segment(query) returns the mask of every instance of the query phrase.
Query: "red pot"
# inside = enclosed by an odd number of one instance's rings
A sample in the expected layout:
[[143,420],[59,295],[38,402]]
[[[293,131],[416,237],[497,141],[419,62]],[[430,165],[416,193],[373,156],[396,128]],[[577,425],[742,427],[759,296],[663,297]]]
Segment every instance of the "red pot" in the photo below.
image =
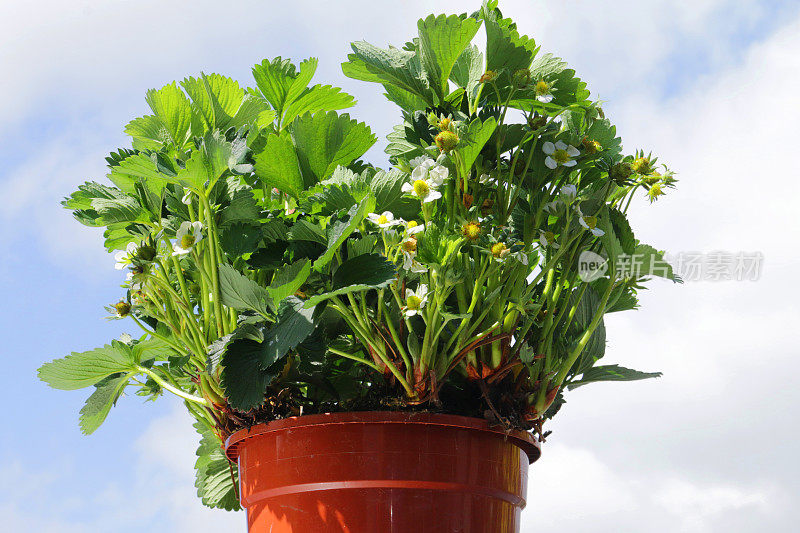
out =
[[226,453],[239,464],[241,503],[246,508],[250,533],[513,533],[519,532],[520,514],[525,505],[528,465],[540,457],[539,447],[531,435],[517,430],[509,434],[490,428],[485,420],[456,416],[421,413],[380,412],[359,412],[294,417],[235,432],[226,442]]

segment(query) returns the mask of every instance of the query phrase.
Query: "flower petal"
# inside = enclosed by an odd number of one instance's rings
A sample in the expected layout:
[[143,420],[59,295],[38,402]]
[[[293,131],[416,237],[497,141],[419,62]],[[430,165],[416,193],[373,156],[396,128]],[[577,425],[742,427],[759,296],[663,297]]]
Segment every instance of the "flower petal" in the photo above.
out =
[[564,150],[567,148],[567,144],[560,140],[555,143],[555,148],[559,150]]
[[544,154],[550,155],[554,153],[555,151],[555,146],[552,142],[548,141],[543,144],[542,150],[543,149]]
[[568,154],[572,157],[576,157],[580,155],[580,152],[576,147],[569,145],[566,150]]
[[548,168],[552,169],[556,169],[557,165],[557,162],[552,157],[548,156],[545,160],[545,164]]
[[566,167],[571,167],[576,165],[577,164],[576,161],[572,160],[569,160],[561,164]]

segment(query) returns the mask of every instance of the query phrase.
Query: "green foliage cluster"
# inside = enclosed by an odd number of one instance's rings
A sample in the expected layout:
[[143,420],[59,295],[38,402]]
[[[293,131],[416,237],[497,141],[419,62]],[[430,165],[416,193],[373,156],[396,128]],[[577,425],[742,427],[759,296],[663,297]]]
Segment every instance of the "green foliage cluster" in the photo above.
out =
[[[368,126],[341,112],[355,104],[353,97],[330,85],[311,85],[318,61],[310,58],[297,66],[279,57],[253,66],[253,88],[217,74],[194,76],[146,93],[152,114],[132,120],[125,128],[133,143],[107,157],[110,185],[87,181],[62,202],[81,224],[104,229],[106,247],[128,273],[122,299],[107,307],[111,318],[133,320],[144,334],[44,364],[40,378],[59,390],[95,387],[79,417],[86,434],[97,429],[126,390],[153,400],[166,391],[183,399],[201,437],[197,465],[197,492],[207,506],[236,509],[235,466],[228,463],[219,445],[238,428],[291,415],[347,409],[425,409],[491,418],[510,427],[541,430],[564,402],[563,391],[593,382],[638,380],[659,375],[598,363],[605,353],[604,314],[636,308],[637,292],[651,275],[677,280],[659,250],[637,241],[625,215],[636,193],[643,191],[652,202],[676,183],[671,173],[642,152],[625,155],[615,129],[579,78],[562,60],[544,53],[489,1],[473,14],[430,16],[418,22],[418,36],[396,49],[356,41],[342,69],[348,77],[381,84],[388,99],[400,106],[404,120],[388,136],[389,169],[379,169],[359,159],[377,140]],[[481,26],[488,37],[485,51],[471,44]]]

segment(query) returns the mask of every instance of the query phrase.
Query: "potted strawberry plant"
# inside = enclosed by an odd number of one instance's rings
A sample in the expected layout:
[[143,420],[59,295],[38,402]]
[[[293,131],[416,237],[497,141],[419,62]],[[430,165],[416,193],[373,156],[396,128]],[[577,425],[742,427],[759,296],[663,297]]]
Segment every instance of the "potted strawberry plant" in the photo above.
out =
[[[219,74],[190,77],[146,94],[152,114],[132,120],[125,128],[133,144],[108,156],[109,184],[87,182],[63,201],[82,224],[104,229],[105,245],[126,275],[121,298],[107,307],[111,318],[132,320],[143,333],[46,363],[38,372],[42,380],[59,389],[95,388],[81,411],[80,426],[87,435],[96,429],[127,390],[152,399],[167,392],[183,401],[198,430],[197,490],[205,505],[231,510],[247,507],[250,531],[516,531],[525,499],[528,464],[538,459],[547,421],[559,411],[566,391],[592,382],[637,380],[659,375],[600,363],[605,351],[604,314],[636,308],[636,293],[652,275],[677,280],[660,252],[636,239],[625,215],[635,197],[655,200],[676,183],[671,172],[640,151],[626,156],[615,130],[582,82],[561,59],[545,54],[490,2],[471,15],[430,16],[418,22],[418,36],[398,49],[355,42],[342,71],[351,78],[381,84],[387,98],[399,106],[403,120],[388,136],[388,168],[380,169],[360,159],[377,139],[369,127],[341,112],[355,104],[353,97],[329,85],[311,84],[318,61],[265,60],[253,67],[254,86],[246,88]],[[484,52],[471,43],[482,26],[488,39]]]

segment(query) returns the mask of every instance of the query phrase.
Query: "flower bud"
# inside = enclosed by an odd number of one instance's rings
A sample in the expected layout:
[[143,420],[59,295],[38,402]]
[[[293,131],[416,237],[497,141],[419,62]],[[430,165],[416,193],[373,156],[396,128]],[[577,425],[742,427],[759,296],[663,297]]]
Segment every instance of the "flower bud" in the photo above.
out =
[[625,183],[628,178],[630,177],[633,172],[631,164],[627,162],[621,162],[614,165],[609,172],[609,175],[612,180],[621,185]]
[[513,83],[518,87],[525,87],[530,81],[531,74],[529,69],[521,69],[514,72],[513,79]]
[[495,71],[491,70],[487,70],[481,77],[479,81],[481,83],[488,83],[493,81],[497,78],[497,74]]
[[587,154],[593,154],[598,152],[602,150],[602,145],[598,142],[594,140],[591,140],[586,137],[583,137],[582,144]]
[[443,131],[437,135],[435,139],[435,142],[437,146],[441,151],[446,153],[451,151],[455,148],[459,141],[459,137],[454,133],[450,131]]

